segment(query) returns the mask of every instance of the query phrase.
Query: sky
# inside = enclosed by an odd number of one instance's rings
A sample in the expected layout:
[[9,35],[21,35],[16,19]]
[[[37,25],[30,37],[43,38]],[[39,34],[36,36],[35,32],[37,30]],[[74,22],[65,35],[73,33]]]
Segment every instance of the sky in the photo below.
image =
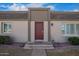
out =
[[77,12],[79,11],[79,3],[0,3],[0,11],[28,11],[28,8],[50,8],[50,10],[55,11],[64,11]]

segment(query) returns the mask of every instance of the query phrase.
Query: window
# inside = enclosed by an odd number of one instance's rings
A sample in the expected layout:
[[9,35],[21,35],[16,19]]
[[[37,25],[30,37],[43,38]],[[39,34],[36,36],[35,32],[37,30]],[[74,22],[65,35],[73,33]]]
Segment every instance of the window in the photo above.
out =
[[2,25],[1,29],[2,27],[2,32],[6,33],[11,32],[12,28],[11,23],[5,22],[4,22],[0,25]]
[[[61,29],[63,34],[75,34],[75,29],[76,31],[75,26],[75,24],[63,24],[62,27],[63,25],[62,29]],[[79,34],[78,30],[79,32],[79,23],[76,28],[77,28],[77,31]]]
[[75,34],[75,25],[74,24],[70,24],[70,34]]
[[79,34],[79,24],[76,24],[76,33]]
[[70,33],[69,24],[67,24],[66,27],[66,34],[69,34]]
[[61,27],[61,30],[64,35],[65,33],[65,25],[64,23]]

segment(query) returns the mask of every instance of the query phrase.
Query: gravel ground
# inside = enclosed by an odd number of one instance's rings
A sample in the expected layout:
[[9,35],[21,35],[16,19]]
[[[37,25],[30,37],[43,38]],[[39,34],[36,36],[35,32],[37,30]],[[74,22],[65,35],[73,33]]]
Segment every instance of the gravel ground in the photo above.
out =
[[20,48],[24,47],[25,44],[23,43],[14,43],[10,45],[4,44],[0,44],[0,48]]
[[46,50],[47,55],[50,56],[79,56],[79,49],[73,49],[69,48],[71,49],[62,49],[50,50]]
[[79,45],[72,45],[68,43],[55,43],[54,46],[55,49],[47,49],[46,52],[48,56],[79,56]]
[[[74,46],[67,43],[55,43],[54,45],[55,49],[45,49],[45,51],[47,56],[79,56],[79,46]],[[32,55],[33,57],[32,53],[33,49],[23,49],[24,44],[20,43],[15,43],[11,45],[0,45],[0,56],[31,56]],[[38,52],[39,52],[39,51],[38,50]]]
[[24,43],[14,43],[10,45],[7,45],[3,44],[5,45],[0,44],[0,56],[30,56],[32,51],[32,49],[23,49],[24,45]]
[[0,48],[0,56],[31,56],[32,50],[30,49],[22,49],[20,48],[16,49],[14,48],[15,49],[11,48],[13,49],[8,48],[10,49],[6,48],[7,49],[2,48],[1,50]]

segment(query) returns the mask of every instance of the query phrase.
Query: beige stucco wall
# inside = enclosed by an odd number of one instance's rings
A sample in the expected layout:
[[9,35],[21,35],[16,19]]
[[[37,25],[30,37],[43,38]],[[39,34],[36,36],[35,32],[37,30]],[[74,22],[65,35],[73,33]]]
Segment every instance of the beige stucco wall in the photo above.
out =
[[[56,42],[67,42],[67,38],[66,37],[68,36],[64,36],[61,31],[61,25],[65,23],[70,23],[68,24],[72,23],[71,24],[79,23],[79,21],[51,21],[50,23],[51,29],[51,39],[55,41]],[[52,22],[53,24],[53,26],[51,26]]]
[[1,27],[1,22],[7,22],[11,23],[12,27],[12,32],[10,33],[1,33],[1,29],[0,31],[0,35],[8,35],[12,37],[15,42],[24,42],[28,41],[28,21],[0,21],[0,29]]
[[[4,22],[11,23],[12,27],[12,31],[9,33],[1,33],[1,28],[0,31],[0,35],[7,35],[12,37],[15,42],[27,42],[28,40],[28,21],[0,21],[0,28],[1,26],[1,22]],[[31,25],[30,27],[31,33],[30,31],[31,37],[31,42],[35,42],[35,21],[31,21]],[[44,21],[44,40],[42,41],[47,42],[48,40],[48,21]]]
[[[8,22],[12,24],[12,32],[10,33],[1,33],[1,28],[0,31],[0,35],[8,35],[12,37],[13,37],[14,41],[17,42],[24,42],[28,41],[28,21],[0,21],[0,29],[1,27],[1,22]],[[50,21],[50,29],[51,33],[50,31],[51,35],[51,39],[55,41],[56,42],[67,42],[67,40],[63,34],[62,34],[61,30],[61,26],[63,23],[67,23],[71,24],[69,23],[74,24],[79,24],[79,22],[77,21]],[[31,41],[34,42],[35,40],[35,21],[31,21],[31,33],[30,31],[31,37]],[[48,21],[44,21],[44,40],[42,41],[46,41],[44,42],[48,41]],[[51,25],[53,22],[53,26]]]

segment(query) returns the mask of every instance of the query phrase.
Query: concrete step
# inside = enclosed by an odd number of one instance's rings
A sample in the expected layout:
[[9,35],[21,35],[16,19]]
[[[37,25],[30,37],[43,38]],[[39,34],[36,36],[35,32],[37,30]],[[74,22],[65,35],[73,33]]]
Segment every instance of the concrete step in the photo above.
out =
[[24,49],[54,49],[53,45],[51,44],[32,44],[34,45],[29,44],[25,44]]

